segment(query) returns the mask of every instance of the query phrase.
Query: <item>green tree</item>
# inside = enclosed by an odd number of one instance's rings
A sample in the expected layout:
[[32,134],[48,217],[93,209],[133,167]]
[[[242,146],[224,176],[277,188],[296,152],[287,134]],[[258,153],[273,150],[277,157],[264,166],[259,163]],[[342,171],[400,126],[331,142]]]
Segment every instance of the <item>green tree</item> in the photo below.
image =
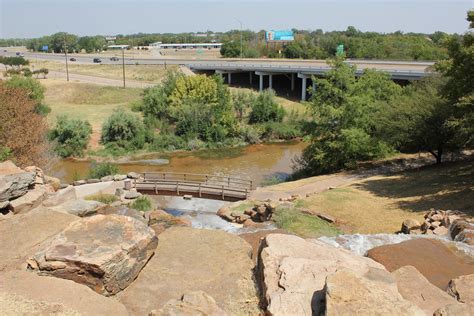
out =
[[122,109],[117,109],[104,123],[102,127],[101,142],[107,145],[114,145],[126,149],[142,149],[145,143],[145,129],[143,123],[140,118],[132,113],[126,112]]
[[309,109],[313,116],[314,126],[311,137],[311,144],[305,149],[296,166],[298,173],[311,175],[329,172],[354,165],[358,160],[368,160],[384,156],[390,149],[386,142],[377,137],[376,128],[377,118],[381,110],[381,104],[389,102],[401,93],[401,88],[391,81],[388,74],[367,70],[360,78],[356,79],[355,67],[345,64],[341,58],[337,58],[332,63],[333,69],[326,74],[325,78],[319,79],[314,78],[317,88],[308,104]]
[[82,157],[89,142],[92,131],[91,125],[88,121],[77,119],[71,119],[65,116],[59,116],[55,126],[49,133],[49,139],[54,142],[54,150],[59,156],[64,158],[73,156]]
[[230,58],[235,58],[240,56],[240,43],[238,43],[235,41],[227,41],[229,42],[225,42],[222,44],[220,52],[223,57]]
[[275,122],[280,122],[283,120],[285,113],[284,109],[279,105],[275,99],[275,92],[270,89],[264,91],[259,94],[252,106],[252,109],[249,118],[249,123],[254,124],[254,123]]

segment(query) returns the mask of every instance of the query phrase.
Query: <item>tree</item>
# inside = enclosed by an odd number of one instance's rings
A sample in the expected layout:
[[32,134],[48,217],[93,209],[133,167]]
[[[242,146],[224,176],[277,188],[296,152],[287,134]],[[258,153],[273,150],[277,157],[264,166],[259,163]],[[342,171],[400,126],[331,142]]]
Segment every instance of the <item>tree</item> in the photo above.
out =
[[221,47],[220,52],[223,57],[230,58],[235,58],[240,56],[240,43],[238,43],[234,41],[227,41],[229,42],[224,42]]
[[233,107],[237,117],[241,122],[247,110],[251,108],[254,103],[256,99],[254,93],[250,92],[240,91],[240,90],[233,94],[232,95],[232,101]]
[[143,123],[139,117],[122,109],[118,109],[109,117],[103,125],[102,128],[101,143],[108,145],[114,145],[126,149],[139,149],[143,148],[145,141],[145,129]]
[[360,78],[356,80],[355,67],[345,64],[340,57],[331,62],[333,67],[324,78],[320,79],[313,78],[317,87],[308,105],[314,121],[314,127],[311,137],[311,144],[304,151],[302,155],[297,161],[296,169],[301,174],[314,175],[353,166],[358,160],[368,160],[384,156],[390,149],[389,145],[378,137],[376,133],[376,122],[381,110],[381,103],[389,102],[396,96],[401,93],[401,88],[390,80],[389,75],[381,72],[366,70]]
[[265,90],[259,94],[252,106],[252,109],[249,118],[249,123],[251,124],[255,123],[274,122],[281,122],[285,114],[284,109],[276,102],[275,97],[275,92],[272,90]]
[[64,158],[72,156],[82,157],[85,149],[86,149],[89,142],[92,131],[91,124],[87,121],[76,119],[71,119],[65,116],[59,116],[55,126],[49,133],[49,139],[55,142],[54,150],[59,156]]
[[13,76],[11,79],[7,80],[5,84],[8,87],[24,89],[29,98],[39,104],[43,101],[45,89],[39,82],[39,81],[33,78],[20,76]]
[[46,119],[42,116],[36,113],[35,109],[36,105],[35,101],[30,98],[25,90],[15,87],[10,87],[0,81],[0,143],[3,148],[7,148],[13,158],[19,166],[23,166],[34,165],[41,166],[45,163],[47,150],[47,126]]

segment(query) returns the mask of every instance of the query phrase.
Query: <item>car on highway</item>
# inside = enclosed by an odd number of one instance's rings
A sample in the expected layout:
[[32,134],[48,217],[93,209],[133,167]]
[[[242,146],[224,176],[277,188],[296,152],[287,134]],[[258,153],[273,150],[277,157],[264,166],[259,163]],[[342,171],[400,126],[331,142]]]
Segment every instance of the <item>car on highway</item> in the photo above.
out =
[[94,58],[93,61],[95,63],[101,63],[101,60],[98,58]]
[[111,56],[110,61],[119,61],[119,58],[117,57],[112,57]]
[[16,52],[16,56],[23,57],[24,57],[24,54],[20,52]]
[[71,56],[70,61],[74,62],[75,60],[76,62],[76,58],[72,57]]

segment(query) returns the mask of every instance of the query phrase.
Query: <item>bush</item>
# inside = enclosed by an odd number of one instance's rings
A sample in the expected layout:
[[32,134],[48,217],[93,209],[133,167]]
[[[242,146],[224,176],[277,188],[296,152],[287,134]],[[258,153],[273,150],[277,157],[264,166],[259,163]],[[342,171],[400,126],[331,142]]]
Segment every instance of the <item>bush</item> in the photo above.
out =
[[289,123],[275,122],[268,122],[263,124],[263,130],[262,138],[270,140],[291,140],[302,136],[301,130],[295,125]]
[[244,125],[240,127],[239,132],[240,138],[245,142],[249,144],[255,144],[259,143],[262,135],[261,131],[259,130],[257,126]]
[[106,176],[118,174],[119,173],[119,169],[117,165],[110,163],[93,163],[89,170],[89,178],[94,179],[99,179]]
[[119,200],[120,199],[116,196],[112,194],[97,193],[97,194],[90,195],[85,197],[86,200],[90,200],[100,202],[106,204],[110,204]]
[[59,116],[55,126],[50,132],[49,136],[50,140],[55,141],[54,150],[57,154],[63,158],[73,156],[83,156],[85,150],[89,142],[92,129],[89,122],[78,119],[70,119],[65,116]]
[[35,110],[36,113],[42,115],[42,116],[46,116],[51,112],[51,108],[47,105],[42,103],[40,103],[36,105]]
[[157,151],[172,151],[185,148],[186,144],[185,140],[178,136],[171,134],[159,134],[154,137],[152,142],[150,145],[150,149]]
[[43,102],[45,89],[39,82],[39,81],[33,78],[15,75],[5,82],[6,86],[12,88],[19,88],[25,90],[29,98],[39,103]]
[[148,197],[144,196],[139,196],[130,206],[131,208],[142,212],[146,212],[152,210],[152,203]]
[[12,158],[12,154],[9,148],[0,145],[0,162],[2,162],[8,160]]
[[276,102],[275,98],[275,94],[273,90],[265,90],[259,94],[254,104],[253,104],[249,119],[249,123],[260,123],[273,121],[276,122],[281,122],[285,114],[284,109]]
[[143,123],[139,117],[131,113],[126,112],[120,109],[111,115],[103,125],[102,129],[101,142],[104,144],[108,144],[112,143],[125,149],[139,149],[143,148],[145,141],[145,129]]

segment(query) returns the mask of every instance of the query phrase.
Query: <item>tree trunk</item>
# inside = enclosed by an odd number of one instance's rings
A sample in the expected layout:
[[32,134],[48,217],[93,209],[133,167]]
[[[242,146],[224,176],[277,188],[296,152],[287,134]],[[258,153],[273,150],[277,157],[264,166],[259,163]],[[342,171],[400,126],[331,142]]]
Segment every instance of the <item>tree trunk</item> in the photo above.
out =
[[441,164],[442,162],[442,157],[443,151],[442,149],[438,149],[436,152],[432,150],[429,150],[430,153],[435,157],[436,161],[437,164]]

